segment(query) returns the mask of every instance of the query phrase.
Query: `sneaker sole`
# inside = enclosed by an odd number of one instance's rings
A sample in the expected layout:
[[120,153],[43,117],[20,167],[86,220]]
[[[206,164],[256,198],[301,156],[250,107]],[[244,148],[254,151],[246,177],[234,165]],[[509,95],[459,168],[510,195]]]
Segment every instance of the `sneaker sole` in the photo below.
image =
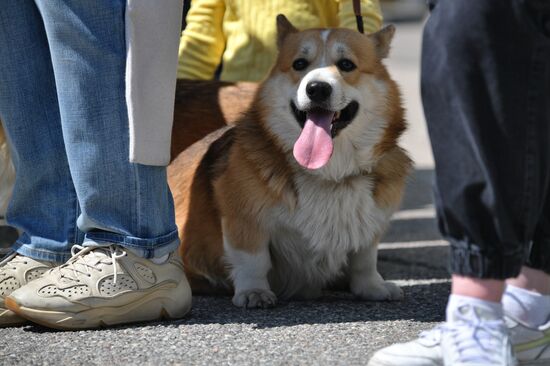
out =
[[[403,365],[407,365],[406,361],[402,358],[399,360],[390,361],[382,360],[374,358],[371,358],[367,364],[367,366],[388,366]],[[435,361],[430,363],[429,364],[427,360],[424,361],[426,361],[425,365],[436,366],[443,366],[443,360],[440,362]]]
[[0,307],[0,328],[9,327],[19,326],[27,324],[28,322],[27,320],[17,315],[17,314],[10,310]]
[[21,317],[40,325],[50,328],[62,330],[74,330],[99,328],[117,325],[159,320],[172,320],[184,318],[192,308],[191,291],[186,281],[184,282],[189,291],[185,291],[187,298],[182,305],[181,299],[175,300],[173,294],[181,291],[174,289],[170,292],[163,290],[154,292],[137,301],[121,307],[108,307],[94,308],[75,313],[36,309],[20,306],[11,296],[5,299],[6,307]]

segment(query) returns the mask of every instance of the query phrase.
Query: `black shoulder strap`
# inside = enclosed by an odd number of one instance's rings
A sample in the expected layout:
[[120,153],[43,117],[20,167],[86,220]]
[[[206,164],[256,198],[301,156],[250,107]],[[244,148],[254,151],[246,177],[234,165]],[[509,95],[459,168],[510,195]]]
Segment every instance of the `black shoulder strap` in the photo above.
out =
[[357,26],[357,28],[360,33],[364,33],[363,21],[361,11],[361,0],[353,0],[353,7],[356,18]]

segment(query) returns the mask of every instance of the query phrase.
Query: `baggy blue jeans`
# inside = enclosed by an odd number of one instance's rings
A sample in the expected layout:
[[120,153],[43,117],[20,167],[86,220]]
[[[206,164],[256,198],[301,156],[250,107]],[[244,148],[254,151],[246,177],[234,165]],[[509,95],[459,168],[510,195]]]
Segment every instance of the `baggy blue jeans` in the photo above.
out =
[[0,115],[7,133],[16,169],[16,183],[7,214],[7,222],[23,231],[13,248],[20,254],[38,259],[62,262],[70,258],[70,249],[74,244],[113,243],[130,249],[147,258],[166,254],[176,249],[179,243],[174,215],[173,199],[167,183],[165,167],[147,166],[129,162],[129,129],[125,93],[125,69],[126,57],[124,0],[0,0]]

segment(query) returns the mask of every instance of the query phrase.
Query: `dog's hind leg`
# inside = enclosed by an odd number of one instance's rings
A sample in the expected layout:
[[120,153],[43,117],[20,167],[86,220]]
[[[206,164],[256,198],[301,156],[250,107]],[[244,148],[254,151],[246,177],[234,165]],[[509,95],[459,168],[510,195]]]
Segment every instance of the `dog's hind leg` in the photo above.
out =
[[246,223],[237,224],[237,223],[228,224],[228,220],[224,219],[222,221],[224,244],[224,253],[225,259],[230,268],[230,276],[233,282],[235,292],[233,299],[233,304],[239,307],[252,308],[264,308],[273,307],[276,303],[276,296],[271,290],[267,277],[268,273],[271,268],[271,260],[269,250],[269,238],[254,228],[254,226]]
[[366,247],[351,255],[349,272],[350,276],[350,289],[352,293],[362,299],[374,301],[397,300],[402,300],[404,296],[402,289],[395,284],[384,280],[377,270],[377,244],[374,243]]

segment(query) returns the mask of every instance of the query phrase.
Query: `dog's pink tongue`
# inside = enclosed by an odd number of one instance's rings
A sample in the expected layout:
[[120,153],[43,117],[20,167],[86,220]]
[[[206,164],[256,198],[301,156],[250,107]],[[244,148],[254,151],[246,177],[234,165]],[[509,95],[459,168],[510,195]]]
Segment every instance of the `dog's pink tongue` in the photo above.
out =
[[332,154],[333,150],[333,144],[331,134],[331,124],[334,114],[333,112],[308,112],[306,121],[302,132],[294,145],[293,153],[295,158],[299,164],[308,169],[318,169],[326,165]]

